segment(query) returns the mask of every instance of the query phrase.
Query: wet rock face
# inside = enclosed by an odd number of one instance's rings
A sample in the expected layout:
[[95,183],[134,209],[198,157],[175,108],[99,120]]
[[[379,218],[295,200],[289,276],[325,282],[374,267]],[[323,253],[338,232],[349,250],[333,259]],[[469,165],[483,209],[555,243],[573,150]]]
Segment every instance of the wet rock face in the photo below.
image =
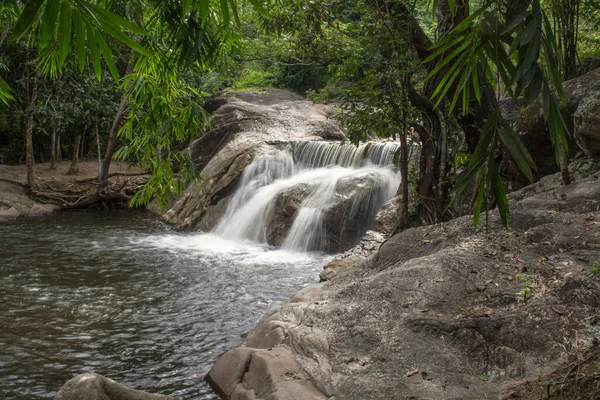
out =
[[75,377],[66,383],[55,396],[55,400],[175,400],[175,397],[153,394],[133,389],[97,374],[86,373]]
[[581,101],[574,116],[574,134],[576,142],[586,155],[595,157],[600,156],[600,90],[585,99]]
[[[514,384],[542,376],[559,368],[568,354],[583,351],[594,344],[597,332],[593,317],[600,306],[600,280],[589,275],[589,261],[600,260],[600,178],[592,176],[580,182],[566,187],[552,186],[548,180],[511,195],[512,220],[509,231],[502,229],[494,211],[491,216],[489,234],[483,228],[473,233],[471,216],[463,217],[444,224],[409,229],[390,238],[370,257],[353,265],[340,261],[334,267],[342,272],[326,282],[300,291],[276,309],[270,310],[246,338],[243,346],[224,355],[228,363],[244,363],[237,352],[264,354],[265,366],[270,365],[266,355],[272,351],[282,352],[280,357],[297,361],[302,379],[289,398],[300,398],[316,389],[325,396],[340,399],[422,399],[505,398]],[[254,382],[267,382],[267,377],[260,372],[251,379],[242,377],[227,387],[221,385],[224,364],[219,360],[209,375],[214,385],[222,390],[225,398],[230,398],[234,390],[260,398],[280,398],[259,395]],[[285,374],[281,372],[273,382],[285,381]]]
[[[369,227],[382,201],[384,188],[375,174],[367,174],[357,177],[343,177],[337,183],[334,189],[335,193],[321,213],[322,228],[318,240],[322,241],[317,249],[330,253],[336,253],[347,249],[360,241],[361,237]],[[267,228],[267,240],[269,244],[279,246],[283,244],[291,229],[299,210],[312,193],[311,185],[302,183],[281,191],[277,197],[273,209],[273,216]]]
[[[250,164],[255,155],[270,146],[296,140],[319,140],[335,138],[343,138],[343,134],[335,121],[331,120],[309,101],[289,92],[278,90],[270,90],[265,93],[225,93],[208,104],[213,111],[212,128],[189,146],[188,150],[200,173],[203,180],[187,189],[185,193],[173,202],[164,217],[170,223],[178,228],[205,228],[214,225],[214,220],[218,218],[216,210],[207,214],[208,210],[218,205],[220,201],[234,190],[244,168]],[[203,221],[206,215],[207,221]]]

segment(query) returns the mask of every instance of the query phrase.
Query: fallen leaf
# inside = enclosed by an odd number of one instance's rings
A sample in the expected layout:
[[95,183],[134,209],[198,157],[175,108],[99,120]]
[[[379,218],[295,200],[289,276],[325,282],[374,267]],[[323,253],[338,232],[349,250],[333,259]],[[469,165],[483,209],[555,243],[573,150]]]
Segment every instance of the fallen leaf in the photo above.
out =
[[558,214],[558,211],[554,210],[547,210],[546,213],[553,215]]
[[406,377],[410,377],[418,373],[419,371],[419,369],[415,369],[415,370],[410,371],[405,374]]
[[563,315],[566,314],[566,313],[554,307],[551,307],[552,311],[553,311],[559,315]]

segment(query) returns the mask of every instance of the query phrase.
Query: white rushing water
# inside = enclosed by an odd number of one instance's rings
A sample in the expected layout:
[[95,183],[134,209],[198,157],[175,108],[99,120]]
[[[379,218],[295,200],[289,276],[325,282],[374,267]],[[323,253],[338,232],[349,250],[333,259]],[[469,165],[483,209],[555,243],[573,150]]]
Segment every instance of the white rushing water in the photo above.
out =
[[[325,214],[335,212],[343,212],[342,224],[334,230],[345,237],[351,231],[352,240],[356,241],[371,225],[376,212],[385,202],[393,197],[399,184],[399,175],[393,166],[393,156],[399,145],[392,143],[370,143],[359,146],[317,142],[300,142],[285,149],[271,149],[257,157],[243,172],[240,185],[233,197],[222,219],[214,230],[215,234],[227,239],[240,240],[244,239],[260,243],[270,243],[269,231],[275,215],[282,211],[276,207],[279,196],[294,195],[302,202],[294,213],[291,224],[281,245],[283,249],[294,251],[319,251],[331,249],[327,242],[333,233],[327,231]],[[334,210],[335,207],[344,207],[344,210]]]

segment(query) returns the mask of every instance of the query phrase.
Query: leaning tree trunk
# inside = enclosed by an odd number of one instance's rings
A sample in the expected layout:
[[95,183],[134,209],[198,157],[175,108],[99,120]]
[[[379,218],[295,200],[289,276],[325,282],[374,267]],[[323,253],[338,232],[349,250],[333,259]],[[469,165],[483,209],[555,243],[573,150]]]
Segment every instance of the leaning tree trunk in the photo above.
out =
[[72,154],[72,160],[68,173],[69,174],[73,175],[78,173],[78,168],[79,150],[81,139],[81,135],[77,135],[74,142]]
[[[98,184],[97,193],[102,195],[107,193],[108,189],[108,178],[111,161],[116,149],[117,135],[125,115],[127,102],[127,92],[128,88],[125,88],[121,96],[119,107],[110,129],[107,146],[104,158],[101,165],[98,178]],[[126,75],[130,74],[133,70],[134,64],[133,51],[130,56],[126,71]]]
[[27,182],[30,190],[33,190],[34,182],[34,178],[33,167],[34,163],[33,144],[32,136],[33,134],[33,114],[31,113],[32,109],[37,99],[37,78],[35,72],[32,77],[29,65],[27,67],[26,76],[26,88],[28,97],[27,106],[27,114],[25,123],[26,155]]

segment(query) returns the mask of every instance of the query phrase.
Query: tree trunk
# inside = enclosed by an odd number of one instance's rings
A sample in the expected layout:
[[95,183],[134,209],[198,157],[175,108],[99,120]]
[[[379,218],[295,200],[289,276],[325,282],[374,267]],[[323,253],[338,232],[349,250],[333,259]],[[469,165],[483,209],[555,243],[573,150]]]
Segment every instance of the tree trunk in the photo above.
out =
[[[127,101],[127,92],[128,88],[125,88],[121,96],[119,107],[110,129],[105,155],[99,172],[97,193],[104,194],[107,192],[108,184],[108,175],[112,158],[116,149],[117,135],[121,124],[125,116]],[[133,70],[134,65],[133,52],[130,55],[126,71],[126,75],[130,74]]]
[[61,141],[61,137],[60,132],[58,135],[57,133],[56,146],[56,162],[58,163],[62,162],[62,154]]
[[56,128],[52,128],[51,142],[51,146],[50,165],[50,170],[56,170]]
[[101,152],[101,147],[99,131],[97,121],[96,124],[95,131],[97,146],[97,154],[98,172],[98,176],[100,176],[101,172],[102,163]]
[[560,166],[563,184],[568,186],[572,182],[568,166],[568,161],[569,157],[568,153],[563,144],[562,140],[558,140],[558,144],[560,148]]
[[34,105],[37,99],[37,78],[36,73],[31,74],[30,67],[27,65],[26,78],[26,87],[28,99],[27,104],[27,114],[25,123],[26,149],[26,158],[27,182],[30,190],[33,190],[34,182],[34,175],[33,170],[34,160],[32,136],[33,124],[33,114],[31,113],[31,109]]
[[75,140],[73,147],[72,157],[72,161],[69,169],[68,174],[72,175],[78,173],[78,166],[79,150],[81,139],[81,135],[76,135]]

